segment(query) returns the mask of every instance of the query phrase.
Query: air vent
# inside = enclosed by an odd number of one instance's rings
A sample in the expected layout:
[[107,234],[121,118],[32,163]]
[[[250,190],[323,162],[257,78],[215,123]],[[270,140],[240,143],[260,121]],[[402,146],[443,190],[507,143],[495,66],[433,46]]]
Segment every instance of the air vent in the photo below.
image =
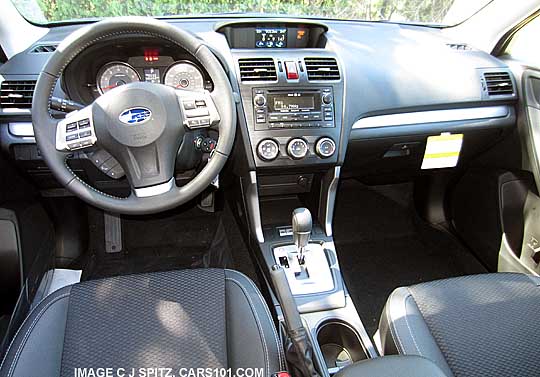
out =
[[339,80],[340,76],[339,69],[336,60],[333,58],[305,58],[304,60],[307,73],[309,80]]
[[452,49],[460,51],[471,51],[472,49],[468,44],[464,43],[447,43],[446,45]]
[[38,45],[32,48],[33,49],[29,52],[32,53],[51,53],[55,51],[56,51],[57,45],[51,44],[44,44],[42,45]]
[[0,107],[5,108],[10,108],[27,109],[31,108],[34,89],[35,89],[36,81],[3,81],[0,86]]
[[276,69],[274,61],[272,58],[244,58],[239,60],[239,64],[241,81],[245,82],[252,81],[276,81],[277,79]]
[[484,72],[484,77],[487,89],[488,96],[509,95],[514,95],[514,90],[512,80],[508,72]]

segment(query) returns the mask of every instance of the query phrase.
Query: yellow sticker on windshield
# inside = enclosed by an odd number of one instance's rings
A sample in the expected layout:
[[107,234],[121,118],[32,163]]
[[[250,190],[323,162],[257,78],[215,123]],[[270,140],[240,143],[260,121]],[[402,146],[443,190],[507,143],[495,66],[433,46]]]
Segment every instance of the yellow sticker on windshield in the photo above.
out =
[[463,141],[463,134],[442,134],[439,136],[432,136],[428,137],[421,169],[433,169],[455,167],[458,162]]

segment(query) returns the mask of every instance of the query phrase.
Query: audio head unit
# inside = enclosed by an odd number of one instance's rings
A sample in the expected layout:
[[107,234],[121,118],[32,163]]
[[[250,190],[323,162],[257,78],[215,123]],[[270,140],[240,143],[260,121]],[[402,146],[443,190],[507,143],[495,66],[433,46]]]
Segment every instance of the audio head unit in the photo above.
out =
[[328,87],[326,88],[286,90],[278,89],[253,89],[253,103],[255,126],[255,130],[281,129],[302,128],[314,128],[335,127],[334,104],[332,88]]

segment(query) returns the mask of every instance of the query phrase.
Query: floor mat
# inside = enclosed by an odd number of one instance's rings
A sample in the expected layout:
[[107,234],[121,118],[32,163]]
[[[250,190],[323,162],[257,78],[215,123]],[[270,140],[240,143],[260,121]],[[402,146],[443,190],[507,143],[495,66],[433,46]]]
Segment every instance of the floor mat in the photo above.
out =
[[408,184],[369,188],[355,181],[343,181],[338,192],[334,222],[334,237],[342,271],[348,288],[362,320],[369,334],[373,335],[377,329],[381,312],[387,298],[395,288],[442,278],[486,272],[484,267],[448,233],[434,228],[418,218],[412,208],[412,186]]
[[257,283],[257,277],[247,249],[234,218],[228,207],[216,213],[210,213],[200,210],[197,206],[192,204],[159,215],[122,217],[123,251],[118,253],[106,253],[104,247],[103,213],[95,209],[89,209],[90,238],[89,253],[85,256],[82,280],[86,280],[137,273],[144,273],[177,269],[210,267],[235,269],[244,273]]

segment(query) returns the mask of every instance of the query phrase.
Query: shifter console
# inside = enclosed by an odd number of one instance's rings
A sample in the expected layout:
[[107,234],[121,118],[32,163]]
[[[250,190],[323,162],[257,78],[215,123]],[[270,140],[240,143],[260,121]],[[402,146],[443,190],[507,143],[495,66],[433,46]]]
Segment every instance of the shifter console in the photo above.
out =
[[292,224],[294,244],[287,245],[276,247],[273,251],[275,261],[282,266],[286,274],[287,279],[293,295],[315,294],[330,291],[334,289],[334,283],[328,259],[324,248],[321,243],[309,242],[312,228],[312,219],[309,210],[305,208],[298,208],[293,213]]

